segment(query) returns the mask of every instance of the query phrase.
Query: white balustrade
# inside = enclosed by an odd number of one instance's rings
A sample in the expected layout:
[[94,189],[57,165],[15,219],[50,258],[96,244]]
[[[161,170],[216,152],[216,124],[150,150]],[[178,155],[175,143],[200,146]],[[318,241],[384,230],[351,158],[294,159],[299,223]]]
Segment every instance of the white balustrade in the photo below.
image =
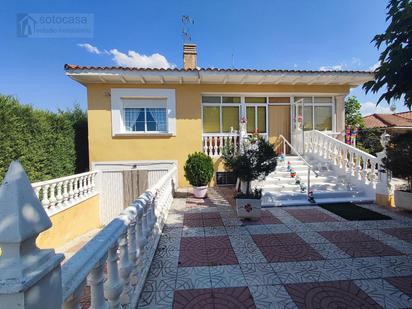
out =
[[305,148],[307,152],[315,153],[326,159],[327,159],[343,170],[354,179],[361,181],[365,184],[375,188],[378,180],[379,179],[378,158],[350,145],[344,143],[322,132],[316,130],[305,132]]
[[203,135],[202,140],[203,152],[207,154],[212,157],[218,157],[222,155],[224,147],[230,143],[234,144],[235,150],[239,147],[239,133],[208,133]]
[[37,196],[40,200],[46,212],[50,215],[77,204],[82,201],[96,194],[96,178],[99,171],[88,172],[41,182],[33,183],[32,186]]
[[[91,290],[91,308],[135,308],[141,292],[160,237],[161,231],[173,200],[174,188],[176,181],[177,169],[175,164],[156,184],[145,192],[118,216],[107,225],[81,249],[62,266],[63,308],[79,308],[80,295],[79,290],[83,288],[86,278]],[[106,266],[107,274],[103,273]],[[87,183],[94,184],[93,180]]]

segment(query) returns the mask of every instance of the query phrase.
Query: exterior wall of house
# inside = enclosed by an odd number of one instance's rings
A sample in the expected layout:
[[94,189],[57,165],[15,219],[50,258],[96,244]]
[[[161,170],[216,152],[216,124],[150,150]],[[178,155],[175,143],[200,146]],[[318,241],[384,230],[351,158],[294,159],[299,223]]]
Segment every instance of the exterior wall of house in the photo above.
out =
[[52,227],[46,231],[40,234],[36,241],[38,248],[57,248],[66,244],[70,241],[82,235],[87,232],[95,229],[101,227],[99,211],[99,195],[95,195],[74,206],[66,209],[50,217],[52,223]]
[[[250,92],[261,93],[265,92],[272,93],[297,93],[336,94],[345,95],[350,91],[348,86],[330,85],[326,86],[312,85],[212,85],[208,84],[188,85],[165,85],[97,84],[87,84],[88,94],[89,144],[89,157],[90,163],[105,161],[162,160],[177,160],[178,164],[179,186],[187,186],[188,184],[184,177],[183,166],[188,155],[193,152],[202,150],[201,94],[206,92],[221,93],[245,93]],[[143,88],[176,89],[176,136],[112,136],[111,99],[109,94],[111,88]],[[223,166],[220,160],[215,160],[216,169],[222,170]]]

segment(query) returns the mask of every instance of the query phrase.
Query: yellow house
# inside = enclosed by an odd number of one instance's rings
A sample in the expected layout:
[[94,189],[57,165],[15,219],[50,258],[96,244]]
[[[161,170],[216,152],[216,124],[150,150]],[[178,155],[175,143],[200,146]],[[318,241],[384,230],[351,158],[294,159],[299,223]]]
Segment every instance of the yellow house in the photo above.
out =
[[[134,164],[143,162],[154,164],[171,161],[177,162],[180,187],[188,185],[184,177],[183,166],[188,155],[196,151],[203,151],[215,158],[216,171],[223,171],[223,167],[219,159],[221,148],[228,139],[237,139],[240,119],[247,118],[247,132],[258,132],[273,142],[278,142],[281,134],[294,144],[298,143],[291,133],[296,122],[302,122],[306,131],[314,129],[335,133],[344,131],[345,116],[344,111],[344,99],[352,87],[360,85],[374,77],[371,72],[359,71],[258,70],[254,69],[230,69],[198,68],[196,44],[185,44],[183,53],[184,67],[171,69],[148,69],[129,67],[102,67],[71,65],[65,65],[66,75],[85,86],[88,94],[88,114],[90,163],[92,167],[117,164]],[[224,174],[219,174],[219,182],[225,182]]]

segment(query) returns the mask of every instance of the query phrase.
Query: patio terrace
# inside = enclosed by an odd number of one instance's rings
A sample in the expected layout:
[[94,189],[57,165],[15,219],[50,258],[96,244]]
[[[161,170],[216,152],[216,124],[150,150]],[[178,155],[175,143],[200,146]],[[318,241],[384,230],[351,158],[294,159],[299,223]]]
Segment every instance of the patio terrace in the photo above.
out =
[[175,198],[161,235],[159,243],[138,303],[138,308],[381,308],[403,308],[412,306],[412,217],[404,213],[371,205],[362,206],[389,216],[392,220],[372,221],[347,221],[336,215],[316,206],[301,207],[271,208],[264,210],[262,218],[257,222],[243,222],[237,219],[230,198],[233,194],[229,188],[212,190],[205,200],[194,199],[187,192],[185,197]]

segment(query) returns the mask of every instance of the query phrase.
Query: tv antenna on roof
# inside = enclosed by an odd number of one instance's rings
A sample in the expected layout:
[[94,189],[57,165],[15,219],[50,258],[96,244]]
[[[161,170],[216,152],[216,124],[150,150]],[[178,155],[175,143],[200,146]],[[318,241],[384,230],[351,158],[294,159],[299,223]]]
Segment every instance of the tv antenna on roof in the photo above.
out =
[[185,43],[187,43],[191,42],[191,36],[189,31],[189,27],[194,24],[194,20],[191,16],[187,15],[183,15],[181,20],[182,20],[183,27],[182,31],[183,41]]

